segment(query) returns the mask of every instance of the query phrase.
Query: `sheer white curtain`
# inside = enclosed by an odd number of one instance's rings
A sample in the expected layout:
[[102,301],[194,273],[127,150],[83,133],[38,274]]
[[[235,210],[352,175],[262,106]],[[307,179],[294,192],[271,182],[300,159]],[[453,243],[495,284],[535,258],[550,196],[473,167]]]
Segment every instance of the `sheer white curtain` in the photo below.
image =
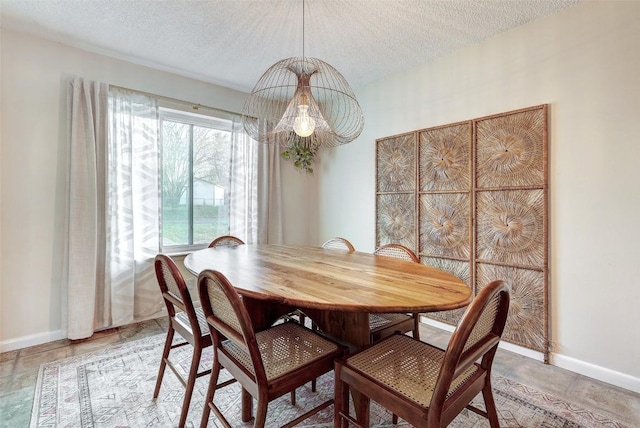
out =
[[[77,78],[70,84],[70,124],[71,146],[69,166],[69,239],[67,256],[68,276],[68,338],[77,339],[91,336],[94,331],[164,314],[164,308],[155,277],[153,259],[159,250],[160,212],[161,203],[158,100],[147,95]],[[231,206],[230,233],[242,237],[248,243],[282,243],[281,193],[278,148],[256,143],[244,133],[238,117],[233,126],[231,176]]]
[[109,118],[110,130],[109,153],[109,182],[107,210],[108,214],[107,243],[107,281],[112,291],[111,296],[112,325],[116,326],[160,314],[163,306],[156,279],[153,262],[159,248],[160,194],[159,118],[157,100],[146,95],[112,87],[109,92]]
[[247,244],[258,243],[257,188],[258,177],[257,173],[258,153],[258,143],[250,139],[243,129],[243,125],[238,118],[234,118],[232,126],[231,163],[230,178],[230,234],[239,237]]

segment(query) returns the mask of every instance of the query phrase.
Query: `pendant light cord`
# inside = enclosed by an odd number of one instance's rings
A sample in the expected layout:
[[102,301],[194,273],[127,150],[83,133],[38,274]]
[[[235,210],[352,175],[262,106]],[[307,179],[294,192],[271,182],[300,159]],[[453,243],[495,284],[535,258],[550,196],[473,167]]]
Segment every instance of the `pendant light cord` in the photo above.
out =
[[303,33],[302,36],[302,56],[304,62],[305,54],[305,0],[302,0],[303,6],[302,26]]

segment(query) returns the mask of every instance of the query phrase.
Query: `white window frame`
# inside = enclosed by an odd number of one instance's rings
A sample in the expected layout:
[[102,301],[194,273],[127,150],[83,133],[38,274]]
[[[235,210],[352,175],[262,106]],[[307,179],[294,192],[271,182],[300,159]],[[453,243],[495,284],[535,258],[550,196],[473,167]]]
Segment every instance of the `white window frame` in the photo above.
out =
[[[184,106],[166,102],[159,105],[160,151],[160,183],[162,183],[163,174],[162,155],[162,143],[163,139],[162,124],[164,120],[169,120],[196,126],[211,128],[232,133],[233,127],[232,115],[207,110],[194,113],[188,110],[188,106]],[[173,245],[167,246],[163,245],[163,240],[164,230],[163,226],[164,220],[163,213],[162,190],[161,193],[160,202],[159,237],[160,251],[170,254],[184,254],[207,247],[208,243],[198,244]],[[190,240],[193,240],[193,190],[194,184],[193,169],[193,165],[191,165],[188,194],[191,198],[188,219]],[[192,146],[193,141],[189,142]],[[192,158],[189,162],[193,162]],[[212,236],[212,240],[216,237]]]

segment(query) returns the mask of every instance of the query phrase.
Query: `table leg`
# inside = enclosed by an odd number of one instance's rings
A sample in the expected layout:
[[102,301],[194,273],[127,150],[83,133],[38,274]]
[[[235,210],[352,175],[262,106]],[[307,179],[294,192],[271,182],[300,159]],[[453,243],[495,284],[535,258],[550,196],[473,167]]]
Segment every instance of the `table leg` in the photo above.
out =
[[[369,314],[360,312],[343,312],[335,311],[331,312],[314,310],[304,310],[304,312],[314,320],[323,334],[349,347],[349,352],[355,352],[370,344]],[[369,399],[361,395],[358,391],[350,390],[351,397],[353,401],[356,414],[356,419],[365,426],[369,426]]]
[[293,311],[293,307],[286,305],[253,299],[243,296],[242,300],[251,318],[255,330],[259,331],[269,327],[277,320],[284,315]]
[[323,334],[349,347],[349,352],[354,352],[361,349],[370,343],[369,315],[365,312],[351,312],[329,311],[323,311],[315,309],[303,309],[303,312],[306,314],[316,323]]
[[252,396],[242,387],[241,404],[241,418],[243,422],[247,422],[251,420],[252,416]]

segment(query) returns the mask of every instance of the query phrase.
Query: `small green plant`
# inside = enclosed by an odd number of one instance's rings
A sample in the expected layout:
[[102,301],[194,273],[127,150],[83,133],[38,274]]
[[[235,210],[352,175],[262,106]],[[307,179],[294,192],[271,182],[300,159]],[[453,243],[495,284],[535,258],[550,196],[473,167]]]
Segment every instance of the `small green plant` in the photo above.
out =
[[291,139],[287,148],[282,154],[283,159],[293,161],[295,166],[308,173],[313,173],[312,164],[318,151],[319,146],[312,137],[308,137],[304,138],[296,135]]

